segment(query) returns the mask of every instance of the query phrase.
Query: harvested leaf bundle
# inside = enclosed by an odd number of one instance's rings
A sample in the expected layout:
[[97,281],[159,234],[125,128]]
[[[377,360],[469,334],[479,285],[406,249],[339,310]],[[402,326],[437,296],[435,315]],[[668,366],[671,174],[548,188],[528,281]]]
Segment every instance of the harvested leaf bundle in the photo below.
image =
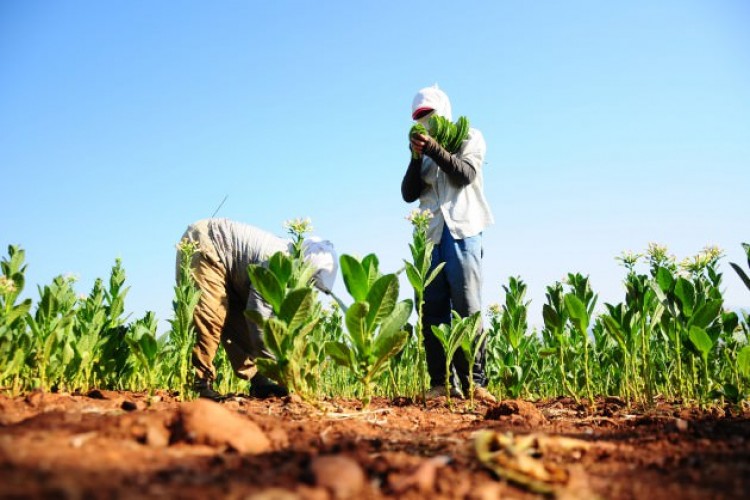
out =
[[[461,145],[468,135],[469,127],[469,120],[464,116],[459,117],[456,123],[453,123],[449,120],[441,116],[435,115],[430,118],[429,123],[429,135],[435,139],[442,147],[452,154],[458,151]],[[410,137],[415,134],[427,134],[428,132],[422,124],[418,123],[411,127],[409,135]],[[413,152],[413,158],[419,157]]]
[[[419,134],[423,135],[427,135],[428,133],[425,127],[421,123],[417,123],[411,127],[409,134],[410,139],[414,135]],[[419,154],[415,151],[412,151],[412,158],[415,159],[419,158]]]

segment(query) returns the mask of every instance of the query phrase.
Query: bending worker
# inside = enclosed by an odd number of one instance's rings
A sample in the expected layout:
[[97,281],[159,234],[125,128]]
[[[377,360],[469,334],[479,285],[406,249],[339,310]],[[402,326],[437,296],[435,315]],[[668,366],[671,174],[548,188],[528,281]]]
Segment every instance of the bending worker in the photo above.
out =
[[[211,387],[216,375],[213,363],[220,342],[224,347],[228,358],[237,376],[250,382],[250,395],[256,397],[285,396],[288,390],[258,373],[254,360],[259,357],[268,357],[269,353],[265,351],[260,328],[245,316],[245,310],[257,310],[265,317],[271,316],[271,308],[251,285],[247,269],[250,264],[265,264],[272,255],[279,251],[291,254],[292,242],[250,225],[226,219],[204,219],[189,225],[182,238],[198,244],[198,251],[193,257],[191,265],[196,284],[201,293],[194,315],[196,341],[192,355],[195,377],[194,387],[201,397],[217,400],[222,396]],[[336,253],[331,242],[313,237],[305,240],[304,257],[317,269],[314,279],[314,286],[325,293],[331,293],[338,267]],[[180,254],[178,250],[177,260],[179,277]]]

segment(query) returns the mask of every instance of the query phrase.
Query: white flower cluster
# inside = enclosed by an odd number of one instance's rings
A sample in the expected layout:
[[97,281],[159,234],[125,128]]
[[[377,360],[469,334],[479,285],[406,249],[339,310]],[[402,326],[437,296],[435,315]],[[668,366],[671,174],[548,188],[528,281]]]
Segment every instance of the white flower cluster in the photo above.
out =
[[308,216],[305,218],[298,218],[285,221],[283,225],[286,230],[291,234],[297,236],[301,236],[308,233],[312,232],[313,228],[311,220]]
[[196,241],[192,241],[187,238],[183,238],[178,244],[177,242],[176,248],[179,252],[185,254],[192,255],[200,250],[199,243]]
[[414,227],[420,230],[426,231],[429,225],[429,220],[433,218],[434,214],[428,209],[422,210],[418,209],[414,209],[405,217]]
[[6,276],[0,276],[0,295],[5,295],[13,293],[16,291],[16,286],[14,281]]

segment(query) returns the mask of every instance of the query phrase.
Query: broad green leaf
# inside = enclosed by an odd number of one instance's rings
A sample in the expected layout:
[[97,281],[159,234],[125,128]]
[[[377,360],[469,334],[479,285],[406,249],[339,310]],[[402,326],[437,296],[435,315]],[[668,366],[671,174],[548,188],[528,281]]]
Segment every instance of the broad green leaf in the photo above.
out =
[[352,365],[353,359],[349,346],[342,342],[332,341],[327,341],[324,347],[326,354],[331,357],[331,359],[339,365],[353,369],[357,367]]
[[410,284],[415,291],[423,290],[424,286],[419,272],[413,264],[404,260],[405,265],[405,269],[408,280]]
[[450,335],[450,326],[447,324],[441,324],[439,325],[431,325],[431,330],[433,334],[439,341],[444,351],[448,351],[448,347]]
[[259,374],[260,373],[266,377],[278,383],[283,383],[284,379],[283,375],[277,363],[273,360],[265,358],[256,358],[255,361]]
[[565,295],[564,302],[571,319],[576,325],[576,326],[583,335],[587,334],[589,320],[589,316],[585,305],[577,296],[571,293]]
[[423,252],[423,246],[417,245],[410,243],[409,246],[412,257],[412,261],[416,264],[421,262],[422,253],[419,252]]
[[620,326],[613,318],[607,315],[603,315],[601,318],[606,330],[615,338],[617,342],[624,351],[626,348],[624,337],[621,331]]
[[271,317],[265,324],[263,332],[264,343],[267,349],[275,356],[281,356],[285,351],[283,344],[287,331],[286,325],[276,318]]
[[655,279],[656,283],[661,291],[665,294],[669,293],[673,286],[675,280],[670,271],[663,267],[661,267],[657,270]]
[[254,288],[259,292],[263,299],[270,304],[275,314],[279,314],[281,303],[284,295],[284,290],[278,279],[274,276],[272,272],[265,268],[259,265],[249,265],[248,270],[249,278]]
[[[446,351],[449,357],[453,357],[458,349],[463,345],[464,340],[468,339],[471,337],[469,333],[471,329],[471,322],[467,321],[468,318],[453,325],[455,325],[451,330]],[[470,345],[466,346],[470,348]]]
[[739,319],[738,315],[734,312],[730,311],[731,312],[725,312],[721,314],[721,321],[723,326],[723,330],[728,334],[730,334],[735,331],[739,324]]
[[429,275],[425,282],[425,287],[427,286],[434,281],[435,277],[436,278],[443,268],[445,264],[443,261],[442,263],[438,264]]
[[152,366],[154,361],[155,361],[158,349],[158,344],[156,339],[153,335],[149,334],[144,334],[141,338],[139,342],[145,356],[149,362],[149,366]]
[[679,277],[676,283],[674,292],[680,303],[681,309],[684,315],[690,318],[693,313],[693,309],[695,305],[695,291],[691,282],[682,277]]
[[284,299],[280,309],[279,318],[287,323],[289,331],[292,332],[309,319],[312,314],[314,306],[314,296],[311,288],[300,288],[295,290],[290,291]]
[[704,329],[696,326],[692,326],[689,331],[689,338],[692,343],[705,359],[713,347],[713,343]]
[[[461,342],[461,347],[467,359],[472,359],[473,360],[478,352],[478,346],[484,343],[484,340],[489,333],[490,329],[481,329],[481,312],[476,312],[470,318],[467,334],[463,338]],[[477,353],[473,352],[477,349]]]
[[710,300],[697,308],[691,318],[691,324],[701,328],[705,328],[719,317],[723,302],[722,300]]
[[32,305],[32,299],[27,299],[12,308],[9,313],[4,320],[7,325],[13,326],[16,321],[20,318],[24,317],[30,310]]
[[557,331],[561,328],[559,315],[557,313],[549,304],[544,304],[542,310],[544,323],[547,328],[553,331]]
[[379,270],[379,260],[375,254],[367,254],[362,260],[362,265],[364,269],[367,276],[368,289],[380,275]]
[[398,299],[399,287],[398,277],[394,274],[387,274],[377,279],[372,285],[366,297],[366,301],[369,305],[369,309],[367,319],[367,330],[371,332],[392,312]]
[[662,303],[658,303],[658,304],[654,309],[652,313],[651,320],[651,329],[655,328],[655,326],[659,324],[661,320],[664,313],[665,309],[664,305]]
[[372,364],[370,371],[371,375],[376,375],[389,359],[396,354],[401,351],[406,344],[408,339],[408,333],[403,330],[388,330],[390,331],[380,333],[375,340],[373,348],[373,353],[375,360]]
[[292,260],[285,254],[280,251],[272,255],[269,260],[268,268],[277,278],[283,287],[286,287],[292,274],[293,268]]
[[345,285],[349,293],[356,302],[364,302],[369,288],[368,283],[368,277],[362,264],[355,258],[349,255],[345,254],[340,257],[340,266]]
[[750,379],[750,345],[745,345],[739,352],[737,356],[737,367],[739,371],[746,379]]
[[365,302],[355,302],[346,312],[344,320],[349,334],[354,344],[355,349],[359,353],[365,353],[369,351],[366,339],[367,334],[366,327],[366,320],[370,306]]
[[395,331],[401,330],[407,322],[412,310],[413,304],[411,300],[407,299],[398,303],[395,307],[390,315],[383,320],[380,329],[380,335],[390,335]]

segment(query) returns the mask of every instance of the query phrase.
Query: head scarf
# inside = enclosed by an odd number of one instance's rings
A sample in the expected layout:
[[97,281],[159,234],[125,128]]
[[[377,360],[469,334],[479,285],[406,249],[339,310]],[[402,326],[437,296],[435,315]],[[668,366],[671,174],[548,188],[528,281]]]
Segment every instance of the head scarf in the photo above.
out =
[[441,116],[452,121],[452,113],[450,101],[447,95],[435,85],[430,87],[426,87],[418,91],[412,102],[412,118],[416,120],[415,115],[418,111],[425,109],[433,109],[437,115]]
[[327,293],[331,293],[337,275],[338,265],[338,258],[333,245],[330,241],[322,239],[318,237],[309,237],[304,241],[303,248],[303,254],[306,260],[312,264],[316,270],[314,279],[316,287],[322,291]]

